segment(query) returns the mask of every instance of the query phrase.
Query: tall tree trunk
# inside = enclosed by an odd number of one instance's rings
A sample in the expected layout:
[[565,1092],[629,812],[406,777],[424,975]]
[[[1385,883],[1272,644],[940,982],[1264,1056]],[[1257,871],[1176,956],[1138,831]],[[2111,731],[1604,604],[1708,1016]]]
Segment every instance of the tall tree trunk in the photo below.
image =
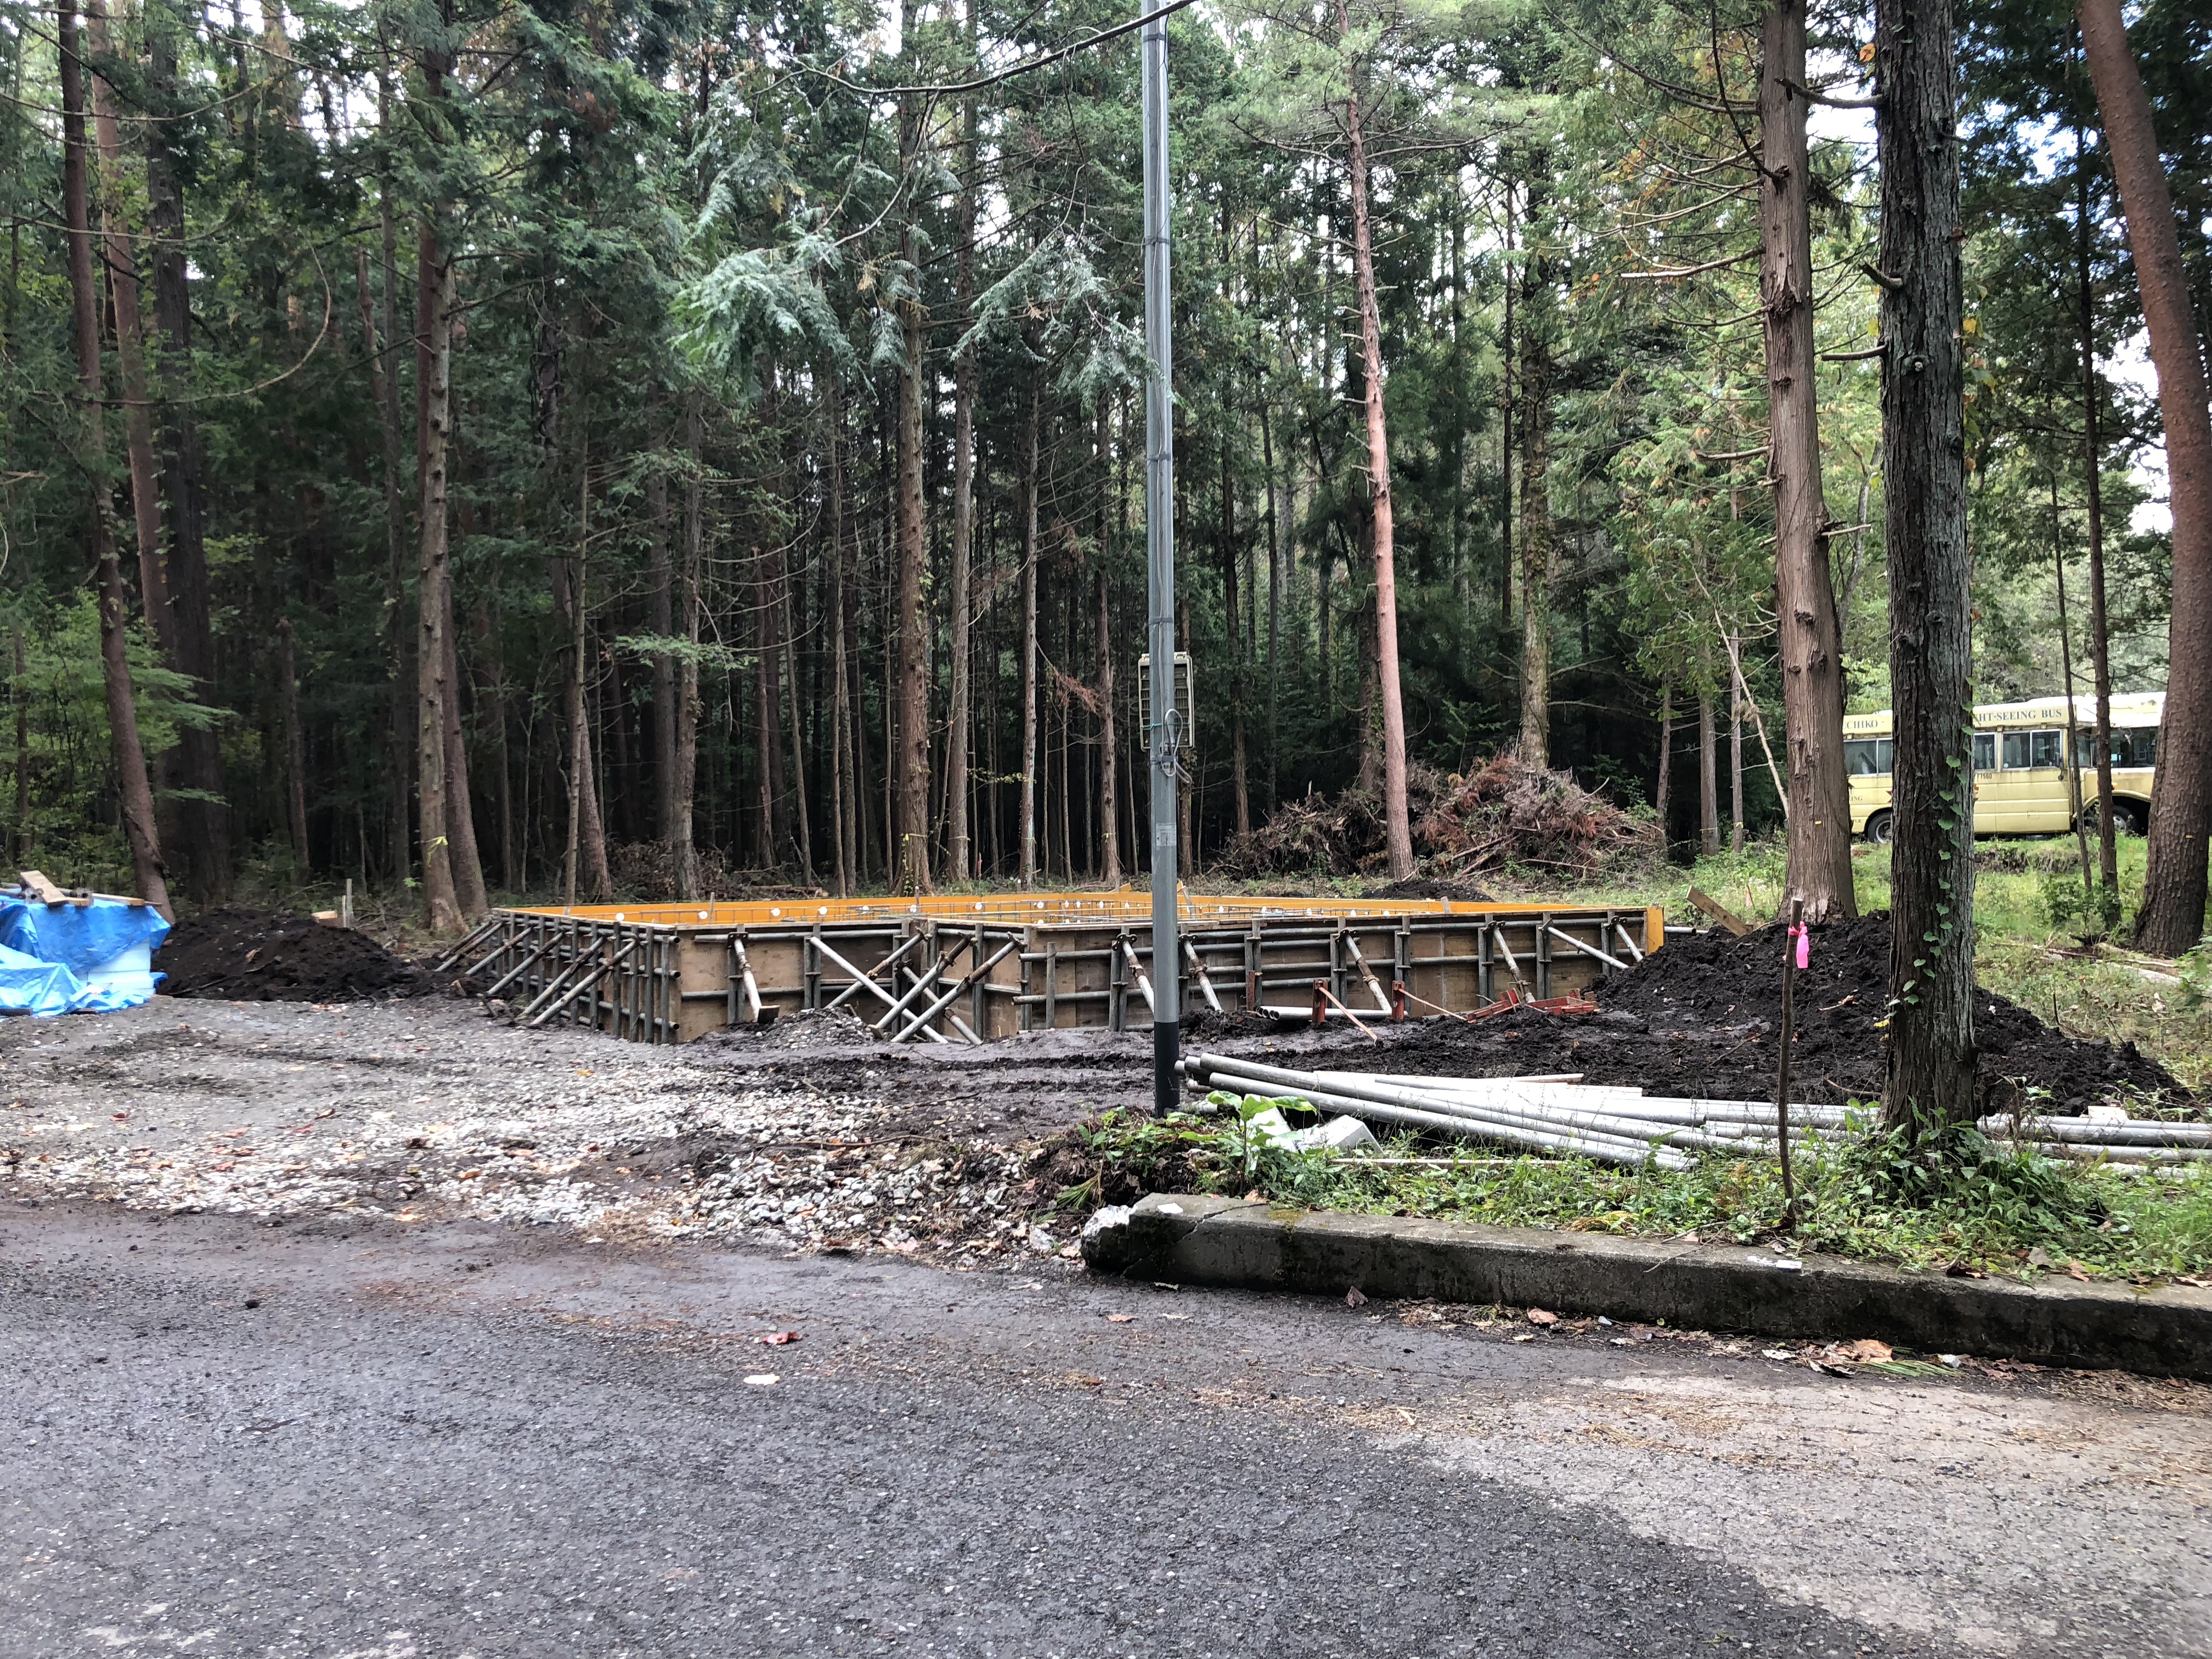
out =
[[[104,76],[95,71],[88,84],[100,162],[102,241],[114,319],[118,375],[124,402],[125,426],[143,606],[162,660],[171,668],[178,668],[175,633],[162,557],[152,417],[143,347],[143,325],[136,255],[123,204],[127,198],[123,145],[112,90]],[[105,0],[87,0],[86,40],[95,61],[112,57]]]
[[[403,477],[404,443],[398,384],[398,230],[392,179],[380,179],[380,221],[383,288],[382,415],[386,544],[386,600],[391,692],[388,752],[391,860],[394,878],[404,880],[411,868],[410,808],[414,764],[414,701],[410,673],[411,630],[406,616],[407,530]],[[389,74],[379,73],[380,131],[388,143],[394,133]]]
[[2172,957],[2190,949],[2204,936],[2208,888],[2208,834],[2212,834],[2212,422],[2199,322],[2195,315],[2173,208],[2147,94],[2130,47],[2119,0],[2080,0],[2077,16],[2124,216],[2160,395],[2172,512],[2172,582],[2166,696],[2158,747],[2144,894],[2135,936],[2140,948]]
[[1893,714],[1891,1009],[1884,1121],[1917,1139],[1976,1116],[1972,911],[1972,604],[1964,438],[1960,179],[1950,0],[1876,0],[1875,57],[1883,98],[1875,117],[1881,167],[1883,467]]
[[1219,453],[1220,535],[1218,556],[1224,596],[1224,617],[1231,664],[1229,696],[1231,737],[1231,779],[1235,831],[1239,836],[1249,835],[1251,828],[1244,716],[1244,646],[1240,618],[1238,553],[1235,520],[1235,493],[1231,447],[1227,434],[1232,421],[1225,417]]
[[289,834],[296,865],[303,872],[309,868],[310,853],[307,816],[304,741],[299,700],[295,632],[289,616],[278,618],[277,666],[281,730],[284,753],[283,779]]
[[[654,653],[651,663],[652,748],[655,798],[653,836],[665,847],[672,845],[677,807],[675,796],[676,702],[676,655],[664,649]],[[645,483],[645,503],[647,528],[647,583],[652,629],[657,639],[669,639],[675,627],[674,566],[671,547],[671,515],[667,472],[658,456],[651,463]],[[648,440],[658,450],[670,436],[663,429],[663,395],[656,385],[647,393]]]
[[29,712],[32,695],[29,678],[26,631],[19,625],[13,630],[15,720],[14,816],[15,832],[15,855],[21,864],[28,864],[33,857],[33,826],[31,820],[29,781],[31,768]]
[[1655,814],[1660,830],[1662,854],[1671,843],[1673,696],[1672,682],[1662,682],[1659,723],[1659,750],[1654,800]]
[[2106,906],[2116,913],[2119,900],[2116,836],[2114,833],[2111,706],[2112,688],[2101,489],[2100,381],[2097,370],[2087,173],[2079,125],[2075,131],[2079,350],[2083,410],[2083,466],[2089,566],[2090,640],[2094,704],[2100,887]]
[[816,880],[808,807],[805,749],[800,705],[803,701],[796,647],[796,617],[793,591],[794,585],[785,553],[780,546],[775,556],[776,581],[781,595],[781,655],[791,747],[789,787],[801,879],[810,888]]
[[[201,455],[194,404],[179,396],[164,406],[162,485],[167,512],[167,589],[179,669],[191,678],[195,696],[212,700],[216,667],[210,588],[205,551]],[[153,120],[144,124],[154,319],[160,338],[159,366],[166,389],[179,394],[189,386],[191,364],[190,270],[185,249],[184,206],[179,172],[171,150],[172,123]],[[218,732],[210,727],[188,725],[179,732],[175,775],[185,793],[176,807],[182,843],[175,848],[185,886],[203,904],[221,904],[231,893],[230,830]],[[164,107],[176,97],[176,71],[171,17],[162,7],[146,10],[146,73],[149,96]]]
[[[1414,870],[1407,798],[1406,737],[1401,696],[1395,576],[1395,530],[1377,290],[1373,268],[1368,163],[1364,128],[1361,67],[1355,58],[1351,69],[1346,119],[1357,300],[1360,318],[1368,466],[1371,488],[1377,683],[1382,729],[1386,847],[1389,872],[1395,879],[1410,877]],[[1337,0],[1337,21],[1340,39],[1350,35],[1351,25],[1346,0]]]
[[678,897],[687,902],[699,898],[698,866],[695,847],[697,735],[701,702],[698,650],[701,641],[705,512],[702,479],[703,421],[698,392],[685,392],[685,449],[688,461],[683,504],[681,602],[683,636],[689,647],[677,668],[669,815],[665,834],[672,848]]
[[1118,820],[1118,787],[1114,665],[1110,633],[1109,580],[1103,556],[1096,574],[1096,625],[1098,665],[1098,708],[1101,848],[1101,875],[1105,886],[1117,889],[1122,883],[1122,871]]
[[446,701],[451,691],[447,680],[448,555],[447,477],[450,395],[452,268],[432,220],[424,218],[418,233],[416,299],[419,520],[417,562],[416,700],[417,810],[428,925],[434,934],[450,933],[463,922],[455,885],[447,803]]
[[[1747,693],[1739,672],[1735,675],[1729,704],[1730,852],[1741,854],[1745,842],[1744,809],[1743,722],[1747,703]],[[1735,663],[1736,641],[1731,641],[1731,662]]]
[[1284,553],[1285,521],[1289,516],[1288,505],[1279,499],[1279,485],[1267,399],[1261,398],[1259,415],[1262,442],[1262,461],[1267,481],[1269,586],[1266,645],[1267,774],[1267,802],[1270,811],[1279,804],[1279,641],[1283,593],[1285,580]]
[[845,550],[847,506],[843,454],[843,417],[835,365],[822,370],[824,403],[826,473],[828,613],[823,619],[831,639],[830,700],[830,800],[835,874],[839,897],[849,896],[854,883],[856,860],[850,819],[855,795],[850,771],[851,746],[848,655],[844,625],[846,584]]
[[[784,861],[787,821],[780,692],[781,647],[781,530],[772,521],[760,532],[769,545],[755,545],[751,556],[751,618],[753,625],[753,727],[759,824],[758,863],[763,868],[780,868]],[[779,502],[789,493],[782,447],[779,380],[772,362],[763,367],[763,421],[775,459],[767,494]]]
[[[962,352],[954,362],[953,493],[950,581],[950,685],[945,786],[949,827],[945,855],[953,881],[973,880],[975,872],[969,816],[972,703],[972,560],[975,464],[974,422],[977,369],[972,353]],[[961,327],[971,325],[974,300],[975,223],[975,192],[979,185],[978,111],[972,98],[961,109],[963,183],[956,204],[955,300]],[[975,0],[968,0],[967,24],[971,59],[975,47]]]
[[1844,694],[1839,629],[1826,545],[1829,520],[1823,492],[1818,430],[1807,125],[1805,0],[1772,0],[1763,23],[1759,95],[1762,155],[1759,177],[1761,243],[1760,276],[1771,422],[1771,461],[1776,512],[1776,608],[1782,667],[1789,789],[1787,883],[1789,903],[1801,902],[1808,925],[1850,919],[1856,915],[1850,848],[1849,784],[1843,750]]
[[597,781],[586,684],[591,671],[589,562],[591,507],[589,424],[580,419],[577,467],[579,507],[575,556],[569,569],[556,564],[556,613],[571,624],[565,714],[569,731],[568,817],[563,882],[567,905],[576,904],[580,888],[594,902],[611,896],[612,885]]
[[1499,361],[1500,460],[1498,603],[1500,635],[1510,634],[1512,624],[1512,578],[1515,562],[1513,458],[1515,453],[1515,416],[1518,399],[1514,374],[1519,359],[1516,343],[1516,300],[1522,279],[1510,266],[1514,247],[1514,184],[1509,177],[1504,185],[1504,248],[1506,258]]
[[98,591],[103,681],[124,833],[131,853],[137,893],[169,916],[171,908],[127,654],[126,604],[111,508],[101,402],[104,395],[99,319],[100,303],[91,232],[85,87],[74,0],[63,0],[56,10],[63,112],[64,215],[82,399],[78,458],[87,477],[88,524]]
[[442,701],[447,817],[457,902],[464,922],[473,927],[490,908],[475,826],[470,766],[462,714],[461,678],[458,657],[458,636],[450,568],[442,583],[445,693]]
[[1040,490],[1040,388],[1033,379],[1024,453],[1022,574],[1023,612],[1023,653],[1020,674],[1023,734],[1018,806],[1022,835],[1019,879],[1024,888],[1034,886],[1038,874],[1037,820],[1039,750],[1038,746],[1038,497]]
[[[924,607],[923,591],[927,556],[922,479],[924,350],[927,319],[919,289],[922,266],[921,230],[910,205],[901,249],[915,289],[896,303],[903,332],[896,428],[897,592],[894,625],[896,635],[896,815],[897,887],[911,895],[932,891],[928,811],[929,754],[927,656],[929,620]],[[912,178],[921,140],[921,109],[909,100],[901,109],[902,177]]]
[[1548,496],[1551,363],[1549,341],[1531,319],[1523,314],[1518,381],[1522,404],[1520,536],[1521,633],[1519,750],[1523,759],[1539,767],[1549,765],[1549,659],[1550,584],[1553,530]]
[[1718,823],[1717,742],[1711,692],[1701,689],[1698,698],[1699,750],[1699,842],[1701,853],[1708,856],[1717,854],[1721,846]]

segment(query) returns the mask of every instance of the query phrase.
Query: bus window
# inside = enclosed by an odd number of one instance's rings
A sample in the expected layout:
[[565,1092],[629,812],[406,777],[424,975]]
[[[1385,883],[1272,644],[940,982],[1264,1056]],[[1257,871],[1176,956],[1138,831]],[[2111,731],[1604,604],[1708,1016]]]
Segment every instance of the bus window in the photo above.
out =
[[[2116,768],[2152,768],[2154,764],[2158,732],[2156,727],[2115,728],[2112,732],[2112,765]],[[2095,731],[2084,729],[2079,733],[2079,764],[2084,769],[2094,769],[2096,750]]]
[[2063,764],[2063,733],[2055,731],[2035,732],[2030,734],[2030,766],[2036,768],[2058,768]]
[[1875,738],[1847,739],[1845,744],[1847,772],[1850,776],[1887,776],[1893,769],[1893,739]]
[[2004,769],[2027,769],[2029,766],[2030,733],[2023,732],[2008,732],[2002,734],[2002,765]]
[[2149,768],[2154,765],[2159,732],[2157,727],[2116,728],[2112,732],[2115,766],[2126,768]]
[[1996,734],[1985,732],[1976,732],[1972,738],[1974,769],[1978,771],[1992,771],[1996,769]]

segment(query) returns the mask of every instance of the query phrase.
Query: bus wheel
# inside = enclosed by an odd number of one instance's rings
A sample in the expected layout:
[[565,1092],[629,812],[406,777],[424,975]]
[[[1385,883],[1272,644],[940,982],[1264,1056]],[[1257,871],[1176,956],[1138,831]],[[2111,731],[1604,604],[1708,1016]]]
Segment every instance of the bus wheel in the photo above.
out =
[[1893,833],[1893,815],[1888,810],[1876,812],[1868,822],[1864,832],[1866,839],[1869,843],[1879,846],[1890,844]]
[[[2143,832],[2143,810],[2133,801],[2115,801],[2112,805],[2112,826],[2125,836],[2137,836]],[[2097,828],[2097,803],[2092,801],[2081,810],[2081,821],[2091,834],[2102,834]]]

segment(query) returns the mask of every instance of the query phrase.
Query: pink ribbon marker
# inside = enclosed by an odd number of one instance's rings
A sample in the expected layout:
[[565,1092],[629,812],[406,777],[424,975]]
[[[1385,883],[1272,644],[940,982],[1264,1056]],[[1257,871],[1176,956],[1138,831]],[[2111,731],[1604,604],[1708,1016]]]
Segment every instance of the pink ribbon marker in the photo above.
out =
[[1796,966],[1801,971],[1809,968],[1809,931],[1804,925],[1793,925],[1789,930],[1796,945]]

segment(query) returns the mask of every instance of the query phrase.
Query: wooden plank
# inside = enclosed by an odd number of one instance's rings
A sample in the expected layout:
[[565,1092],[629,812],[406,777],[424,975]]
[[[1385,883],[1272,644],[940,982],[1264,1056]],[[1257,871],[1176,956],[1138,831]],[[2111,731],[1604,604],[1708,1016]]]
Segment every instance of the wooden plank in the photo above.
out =
[[33,897],[48,905],[58,905],[67,902],[66,894],[40,871],[25,870],[20,872],[21,884]]
[[1689,891],[1687,896],[1689,902],[1728,930],[1734,936],[1741,937],[1753,931],[1752,927],[1715,899],[1693,887]]

